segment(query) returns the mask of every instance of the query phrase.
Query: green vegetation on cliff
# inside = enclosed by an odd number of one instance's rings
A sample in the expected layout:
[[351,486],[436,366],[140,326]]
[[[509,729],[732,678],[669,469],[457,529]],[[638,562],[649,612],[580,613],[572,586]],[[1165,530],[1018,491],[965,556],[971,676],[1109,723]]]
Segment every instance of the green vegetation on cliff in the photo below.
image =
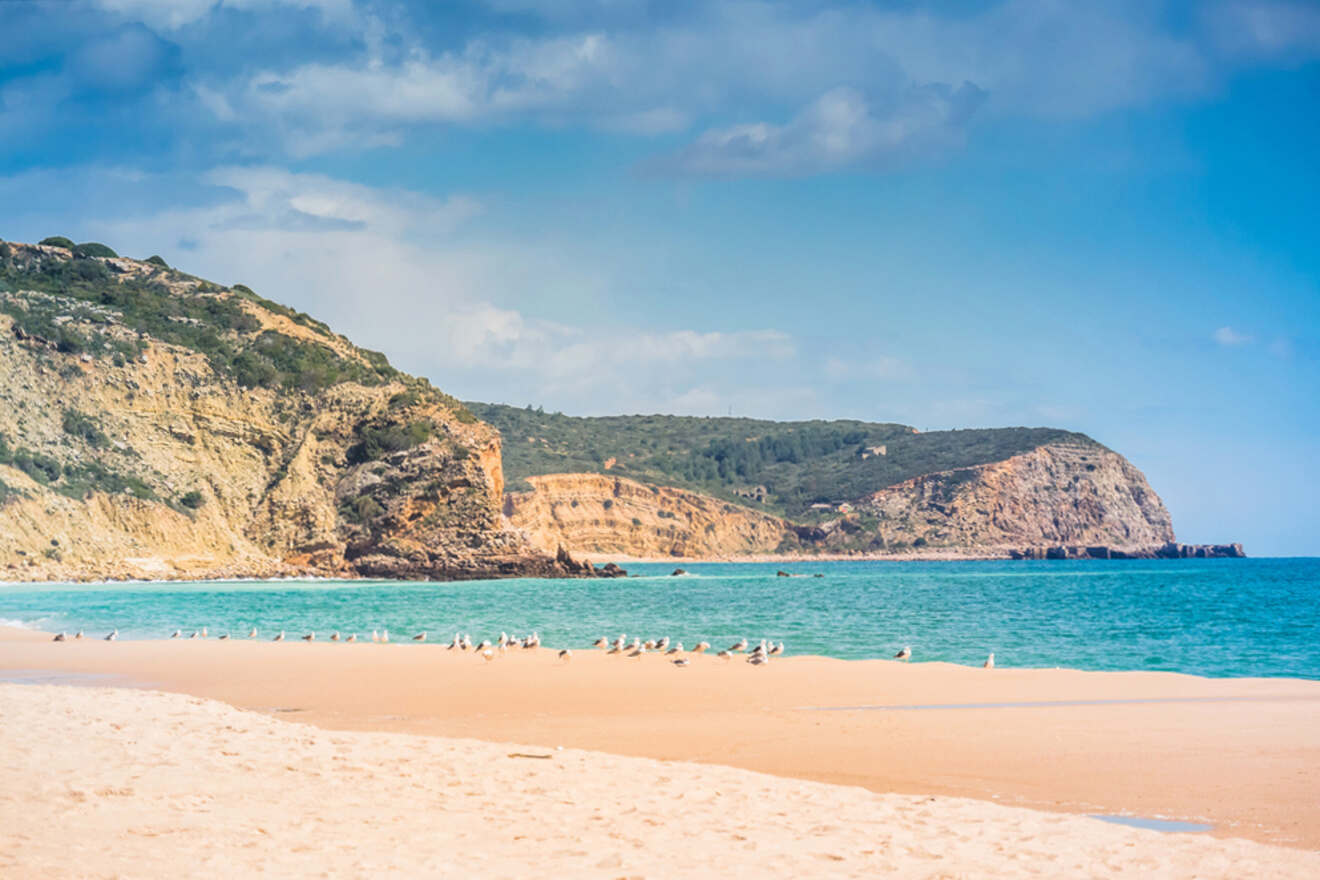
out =
[[739,418],[711,418],[650,415],[603,417],[576,417],[496,404],[467,403],[476,416],[501,430],[506,487],[511,491],[526,489],[525,477],[566,472],[608,473],[654,484],[675,485],[799,517],[810,512],[811,504],[850,501],[877,490],[925,474],[963,469],[1011,457],[1051,442],[1096,443],[1084,435],[1052,428],[977,429],[918,433],[906,425],[842,420],[830,421],[780,422]]

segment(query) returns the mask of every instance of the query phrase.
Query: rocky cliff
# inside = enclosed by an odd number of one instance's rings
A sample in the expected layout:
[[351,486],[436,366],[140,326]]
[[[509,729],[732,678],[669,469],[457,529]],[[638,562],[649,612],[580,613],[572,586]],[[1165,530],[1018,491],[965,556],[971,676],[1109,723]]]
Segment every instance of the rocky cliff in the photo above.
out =
[[791,532],[785,520],[711,497],[675,488],[646,485],[632,480],[593,474],[560,474],[526,478],[533,490],[506,495],[505,510],[514,526],[524,530],[536,545],[549,553],[562,546],[579,553],[648,558],[652,557],[723,558],[775,551]]
[[241,286],[223,287],[174,271],[158,259],[140,261],[97,255],[105,250],[0,242],[0,579],[325,575],[451,579],[496,576],[590,574],[596,570],[541,551],[503,521],[499,435],[451,397],[390,367],[382,355],[357,348],[315,320],[265,300]]
[[980,556],[1028,558],[1105,557],[1170,555],[1163,548],[1174,539],[1169,514],[1140,471],[1120,455],[1092,442],[1059,442],[979,466],[923,475],[822,510],[816,523],[793,522],[693,492],[591,474],[528,476],[533,491],[510,494],[505,511],[544,548],[563,546],[576,553],[653,556],[734,558],[741,555],[809,553]]

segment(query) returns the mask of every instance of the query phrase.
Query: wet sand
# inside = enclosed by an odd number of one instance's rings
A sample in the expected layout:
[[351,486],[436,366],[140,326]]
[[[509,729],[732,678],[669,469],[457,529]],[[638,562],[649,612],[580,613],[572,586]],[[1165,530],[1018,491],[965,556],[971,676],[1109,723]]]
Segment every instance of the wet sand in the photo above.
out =
[[702,655],[684,670],[653,654],[633,660],[580,650],[565,664],[550,650],[512,650],[492,661],[439,646],[227,641],[51,642],[48,635],[0,629],[0,676],[64,673],[117,676],[82,683],[135,685],[217,699],[234,706],[332,729],[439,735],[731,766],[781,776],[904,794],[967,797],[1016,806],[1083,814],[1123,814],[1211,824],[1210,834],[1320,850],[1320,682],[1280,679],[1209,679],[1162,673],[1092,673],[1067,670],[987,670],[949,665],[786,657],[759,668]]

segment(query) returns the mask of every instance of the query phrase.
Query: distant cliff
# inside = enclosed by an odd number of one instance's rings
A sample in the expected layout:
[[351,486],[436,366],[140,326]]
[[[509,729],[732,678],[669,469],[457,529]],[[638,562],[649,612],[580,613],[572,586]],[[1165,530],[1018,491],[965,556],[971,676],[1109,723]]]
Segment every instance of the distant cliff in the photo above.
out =
[[450,396],[393,369],[382,355],[359,348],[313,319],[259,297],[243,286],[223,287],[171,269],[156,257],[146,262],[119,258],[103,247],[0,243],[0,579],[267,576],[302,574],[440,579],[595,573],[565,556],[543,552],[506,524],[501,512],[503,484],[499,435]]

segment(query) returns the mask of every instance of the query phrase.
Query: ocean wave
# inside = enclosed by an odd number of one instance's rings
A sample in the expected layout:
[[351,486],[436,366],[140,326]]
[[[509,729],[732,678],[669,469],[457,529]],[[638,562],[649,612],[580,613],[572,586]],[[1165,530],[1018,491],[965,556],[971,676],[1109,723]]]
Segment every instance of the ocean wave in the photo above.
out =
[[0,618],[0,627],[28,629],[33,629],[34,627],[29,623],[19,620],[4,618]]

